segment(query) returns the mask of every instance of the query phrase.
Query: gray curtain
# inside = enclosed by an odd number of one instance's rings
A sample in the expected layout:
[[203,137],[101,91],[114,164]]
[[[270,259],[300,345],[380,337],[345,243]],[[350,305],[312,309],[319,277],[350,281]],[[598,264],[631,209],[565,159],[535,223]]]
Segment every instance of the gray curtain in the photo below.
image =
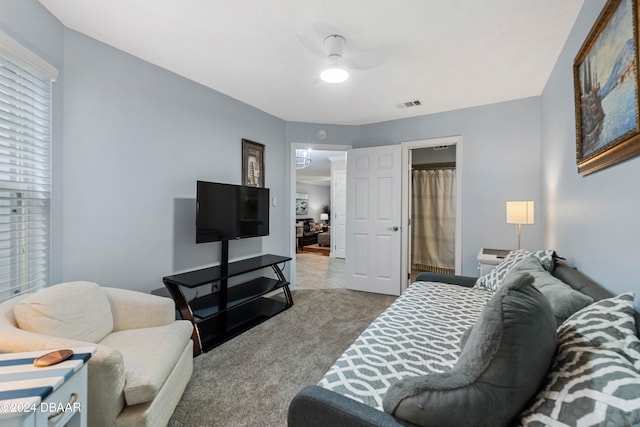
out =
[[437,168],[435,169],[413,169],[412,174],[412,269],[422,271],[429,271],[448,274],[455,274],[455,239],[456,173],[455,168]]

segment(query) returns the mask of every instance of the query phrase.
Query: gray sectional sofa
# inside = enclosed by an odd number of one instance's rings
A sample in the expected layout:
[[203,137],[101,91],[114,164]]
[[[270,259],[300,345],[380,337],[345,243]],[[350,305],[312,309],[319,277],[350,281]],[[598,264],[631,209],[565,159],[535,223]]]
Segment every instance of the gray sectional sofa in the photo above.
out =
[[329,370],[319,384],[304,387],[289,404],[288,426],[476,426],[523,425],[529,426],[562,425],[627,426],[640,423],[640,315],[634,309],[634,294],[616,296],[549,253],[520,251],[512,253],[488,277],[478,278],[422,273],[412,285],[362,333]]

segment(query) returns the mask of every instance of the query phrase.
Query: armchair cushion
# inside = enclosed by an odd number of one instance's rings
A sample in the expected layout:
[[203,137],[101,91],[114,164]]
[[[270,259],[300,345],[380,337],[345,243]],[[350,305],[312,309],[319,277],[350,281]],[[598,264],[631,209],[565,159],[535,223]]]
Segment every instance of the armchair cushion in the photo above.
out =
[[108,299],[111,306],[111,312],[113,316],[113,332],[122,330],[144,328],[162,326],[170,324],[174,322],[176,318],[174,301],[170,298],[139,292],[133,292],[126,289],[102,287],[102,290]]
[[118,349],[122,354],[124,361],[125,377],[124,396],[128,406],[153,401],[177,363],[184,349],[183,343],[188,342],[191,336],[193,328],[191,322],[180,320],[164,326],[150,328],[126,330],[111,333],[101,341],[102,345]]
[[70,282],[43,289],[25,298],[16,304],[14,308],[15,320],[20,329],[43,335],[72,339],[92,343],[97,343],[113,330],[113,318],[109,302],[98,284],[89,282]]

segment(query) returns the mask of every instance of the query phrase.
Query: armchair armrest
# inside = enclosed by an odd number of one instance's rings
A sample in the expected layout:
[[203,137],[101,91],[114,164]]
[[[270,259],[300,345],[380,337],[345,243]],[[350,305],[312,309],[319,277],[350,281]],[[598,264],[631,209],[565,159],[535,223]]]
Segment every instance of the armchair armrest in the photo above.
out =
[[466,287],[473,287],[477,279],[476,277],[456,275],[449,275],[438,273],[426,272],[422,272],[416,277],[416,281],[425,281],[438,282],[458,285]]
[[25,352],[45,350],[55,350],[67,348],[96,346],[96,344],[83,341],[52,336],[43,335],[20,329],[10,324],[5,318],[0,319],[0,352],[4,353]]
[[13,322],[11,309],[0,308],[0,352],[12,352],[43,351],[92,346],[96,346],[96,352],[91,358],[88,363],[89,378],[91,379],[88,384],[88,398],[92,411],[90,417],[96,416],[96,419],[103,419],[111,414],[118,414],[124,406],[124,396],[123,392],[125,381],[123,356],[120,352],[104,345],[53,336],[43,335],[20,329]]
[[361,403],[334,392],[318,386],[308,386],[299,391],[290,404],[288,412],[288,427],[322,427],[326,426],[339,427],[386,427],[411,426],[412,424],[404,423],[387,413]]
[[144,293],[137,291],[116,288],[102,287],[102,288],[110,303],[114,322],[114,332],[124,330],[163,326],[173,323],[175,320],[175,304],[172,299]]

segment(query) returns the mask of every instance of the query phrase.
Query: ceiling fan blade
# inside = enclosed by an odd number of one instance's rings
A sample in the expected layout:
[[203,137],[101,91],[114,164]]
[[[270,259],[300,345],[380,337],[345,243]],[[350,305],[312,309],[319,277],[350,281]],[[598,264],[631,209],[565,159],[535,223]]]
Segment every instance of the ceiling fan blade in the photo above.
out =
[[345,61],[350,68],[357,70],[365,70],[373,68],[378,66],[386,62],[390,54],[384,50],[379,50],[365,52],[360,54],[354,55],[345,55]]
[[312,52],[319,56],[327,59],[325,66],[343,64],[339,67],[356,70],[365,70],[373,68],[387,61],[391,53],[390,49],[380,48],[368,51],[359,51],[356,49],[350,48],[345,49],[347,42],[340,29],[325,23],[316,22],[311,25],[321,38],[322,44],[317,43],[303,34],[296,34],[298,39],[302,45]]
[[298,33],[296,35],[300,43],[307,49],[313,53],[321,57],[326,57],[326,54],[322,46],[303,35]]
[[343,34],[343,32],[338,28],[329,24],[320,22],[314,22],[312,25],[315,32],[323,39],[331,35]]

